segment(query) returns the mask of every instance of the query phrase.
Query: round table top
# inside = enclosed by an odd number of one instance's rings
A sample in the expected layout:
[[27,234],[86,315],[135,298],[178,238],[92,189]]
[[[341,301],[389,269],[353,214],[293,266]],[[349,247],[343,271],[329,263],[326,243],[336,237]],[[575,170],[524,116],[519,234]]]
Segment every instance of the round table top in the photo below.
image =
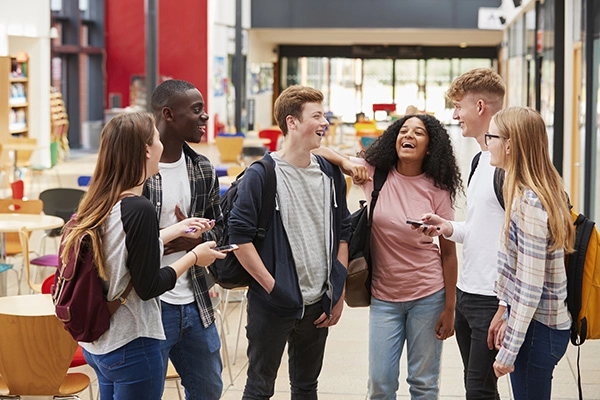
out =
[[26,150],[33,151],[38,149],[38,148],[37,144],[27,143],[10,142],[8,143],[3,143],[3,149],[11,151],[28,151]]
[[52,229],[60,227],[64,225],[64,220],[60,217],[38,214],[10,213],[0,213],[0,232],[17,232],[24,226],[28,231]]
[[31,295],[23,295],[0,297],[0,314],[26,316],[40,316],[55,315],[55,308],[50,294],[33,294]]

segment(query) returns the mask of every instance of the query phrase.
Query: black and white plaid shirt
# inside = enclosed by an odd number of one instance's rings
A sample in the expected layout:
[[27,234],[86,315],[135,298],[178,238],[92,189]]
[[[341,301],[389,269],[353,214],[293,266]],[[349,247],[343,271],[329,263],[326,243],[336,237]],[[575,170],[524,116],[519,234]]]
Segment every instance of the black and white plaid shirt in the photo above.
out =
[[[211,230],[203,233],[203,241],[215,240],[220,245],[223,229],[223,218],[219,203],[220,199],[219,183],[214,167],[206,157],[196,152],[185,142],[183,148],[190,185],[191,197],[190,217],[197,217],[215,220],[215,227]],[[214,322],[214,315],[208,290],[209,290],[206,278],[206,268],[192,265],[191,272],[194,296],[198,306],[203,325],[206,328]],[[144,194],[154,205],[159,219],[161,214],[162,198],[162,182],[160,174],[156,174],[145,181]]]

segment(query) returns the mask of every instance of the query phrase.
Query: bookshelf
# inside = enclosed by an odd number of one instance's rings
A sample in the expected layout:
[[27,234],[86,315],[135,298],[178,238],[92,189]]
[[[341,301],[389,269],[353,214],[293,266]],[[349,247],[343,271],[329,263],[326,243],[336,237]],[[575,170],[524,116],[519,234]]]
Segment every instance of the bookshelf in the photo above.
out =
[[0,57],[0,142],[6,143],[9,138],[25,138],[29,137],[29,72],[28,57],[26,53],[21,53],[14,56],[8,56]]

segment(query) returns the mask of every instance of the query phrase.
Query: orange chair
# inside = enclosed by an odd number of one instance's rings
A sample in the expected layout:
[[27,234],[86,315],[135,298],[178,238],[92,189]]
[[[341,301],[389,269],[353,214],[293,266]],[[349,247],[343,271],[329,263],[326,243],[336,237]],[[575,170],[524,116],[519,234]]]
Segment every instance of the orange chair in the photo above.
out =
[[279,136],[282,134],[281,130],[277,129],[264,129],[260,131],[259,130],[258,136],[259,138],[264,139],[269,139],[270,143],[266,144],[266,147],[272,152],[277,150],[277,144]]

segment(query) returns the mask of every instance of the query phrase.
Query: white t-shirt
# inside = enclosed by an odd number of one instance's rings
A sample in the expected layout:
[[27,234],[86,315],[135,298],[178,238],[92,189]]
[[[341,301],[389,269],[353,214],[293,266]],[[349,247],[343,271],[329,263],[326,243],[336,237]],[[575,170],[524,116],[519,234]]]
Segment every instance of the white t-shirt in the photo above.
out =
[[459,274],[457,286],[462,292],[490,296],[495,296],[494,287],[498,274],[498,249],[505,213],[498,201],[494,189],[494,177],[495,167],[491,166],[490,161],[491,156],[489,151],[483,151],[478,164],[467,189],[467,205],[466,220],[462,222],[452,222],[454,232],[448,239],[463,244],[462,267]]
[[[162,184],[162,198],[161,213],[159,223],[161,229],[174,224],[178,222],[175,212],[175,205],[179,206],[184,215],[189,216],[191,204],[191,191],[184,154],[182,153],[180,159],[173,163],[159,163],[159,172],[161,176]],[[160,299],[170,304],[188,304],[194,302],[194,296],[190,274],[190,270],[188,270],[178,278],[175,288],[162,294]],[[161,266],[166,266],[182,257],[186,253],[183,251],[162,256]]]

